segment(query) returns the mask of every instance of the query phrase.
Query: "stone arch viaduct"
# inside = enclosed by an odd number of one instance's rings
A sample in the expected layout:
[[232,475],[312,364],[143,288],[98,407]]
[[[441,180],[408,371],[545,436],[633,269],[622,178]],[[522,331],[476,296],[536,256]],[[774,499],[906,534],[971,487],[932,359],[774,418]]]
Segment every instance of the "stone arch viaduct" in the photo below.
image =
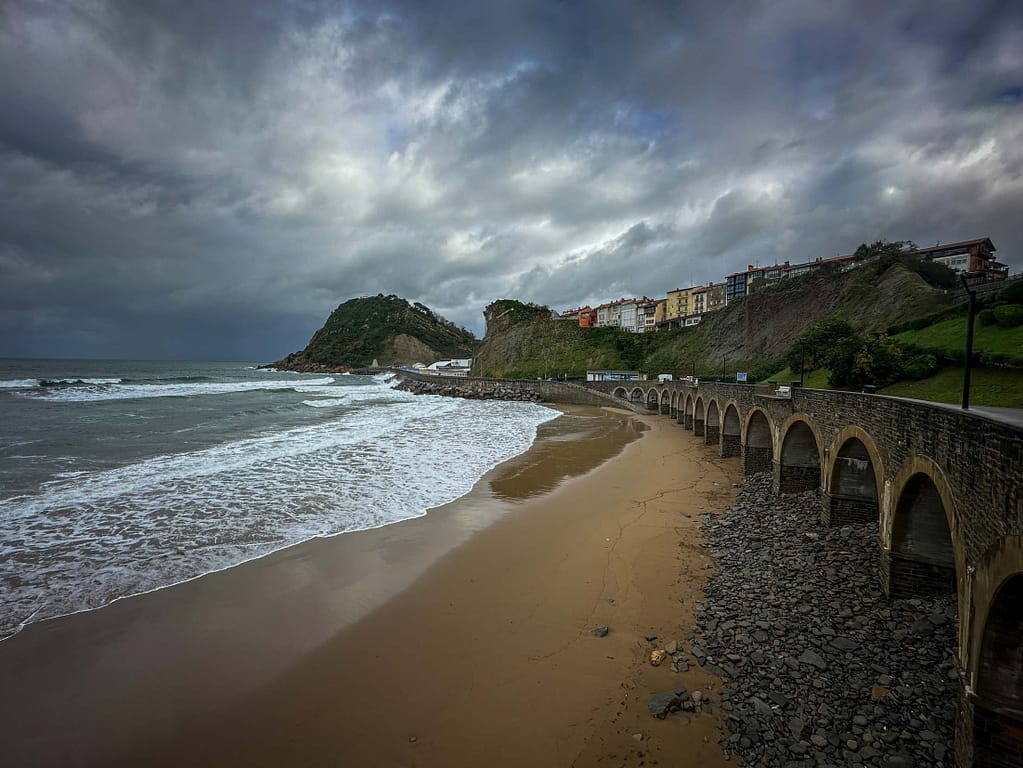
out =
[[885,592],[892,597],[954,595],[958,606],[957,660],[960,676],[959,714],[956,729],[956,764],[962,768],[1023,766],[1023,426],[959,408],[875,395],[795,388],[784,398],[752,385],[675,381],[671,382],[591,382],[585,385],[635,409],[663,414],[719,450],[722,457],[738,457],[745,474],[771,471],[776,492],[820,491],[822,523],[829,525],[874,521],[879,522],[879,576]]
[[958,610],[956,658],[960,682],[955,755],[958,768],[1018,768],[1023,765],[1023,424],[949,406],[877,395],[796,388],[783,398],[760,386],[709,382],[651,381],[569,383],[502,379],[427,377],[401,372],[401,377],[421,384],[419,391],[473,397],[507,398],[510,390],[520,398],[550,402],[621,405],[640,412],[662,414],[718,450],[722,457],[736,457],[746,474],[770,471],[776,492],[819,491],[822,523],[828,525],[876,521],[879,526],[878,570],[883,589],[891,597],[954,596]]

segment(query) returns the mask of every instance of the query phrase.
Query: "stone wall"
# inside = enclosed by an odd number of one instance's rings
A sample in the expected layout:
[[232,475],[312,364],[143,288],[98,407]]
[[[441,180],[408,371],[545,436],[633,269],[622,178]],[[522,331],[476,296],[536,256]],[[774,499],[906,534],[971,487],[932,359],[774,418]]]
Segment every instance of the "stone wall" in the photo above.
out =
[[724,434],[721,438],[720,455],[723,457],[732,457],[741,455],[741,435]]
[[839,527],[852,524],[873,522],[879,520],[879,507],[876,499],[867,499],[860,497],[841,496],[828,494],[825,498],[825,503],[822,509],[822,524],[830,526]]

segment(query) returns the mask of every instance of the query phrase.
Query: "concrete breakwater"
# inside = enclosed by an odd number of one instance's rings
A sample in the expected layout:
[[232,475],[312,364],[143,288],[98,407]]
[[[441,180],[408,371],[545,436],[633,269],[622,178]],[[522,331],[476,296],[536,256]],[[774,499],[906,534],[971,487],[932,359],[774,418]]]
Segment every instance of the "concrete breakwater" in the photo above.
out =
[[703,529],[719,569],[709,580],[691,652],[698,662],[724,679],[720,705],[728,731],[721,745],[749,765],[819,768],[826,766],[952,766],[958,676],[954,658],[956,604],[949,598],[886,599],[876,573],[876,522],[826,528],[819,523],[820,499],[816,492],[782,496],[772,493],[769,474],[749,476],[736,504],[724,514],[707,516]]

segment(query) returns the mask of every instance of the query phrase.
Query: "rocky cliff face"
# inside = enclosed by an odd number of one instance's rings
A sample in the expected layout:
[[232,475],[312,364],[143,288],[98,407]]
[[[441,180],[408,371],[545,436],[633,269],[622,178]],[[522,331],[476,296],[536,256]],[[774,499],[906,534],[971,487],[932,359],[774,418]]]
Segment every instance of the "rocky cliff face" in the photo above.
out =
[[948,301],[943,293],[932,288],[919,276],[901,263],[884,265],[868,264],[844,274],[836,268],[776,283],[718,312],[708,315],[697,329],[707,355],[718,360],[722,354],[734,360],[755,360],[783,355],[808,326],[828,318],[844,319],[860,332],[878,333],[895,324],[936,311]]
[[488,329],[477,356],[474,375],[504,377],[582,376],[587,369],[635,369],[651,374],[721,371],[723,360],[751,365],[784,355],[808,327],[827,318],[844,319],[861,332],[880,332],[893,325],[936,311],[949,302],[944,293],[931,287],[906,263],[891,260],[865,264],[847,273],[836,268],[774,283],[719,311],[706,315],[700,325],[686,329],[637,335],[612,329],[580,328],[573,322],[552,319],[550,309],[508,300],[495,302],[484,311]]
[[543,378],[579,375],[587,369],[620,367],[625,363],[616,348],[614,338],[618,333],[607,333],[612,329],[583,329],[573,322],[553,319],[550,308],[528,305],[512,300],[500,300],[485,308],[486,335],[477,353],[472,375],[503,378]]
[[378,296],[352,299],[338,306],[331,314],[322,328],[315,333],[306,348],[272,364],[281,369],[308,371],[332,371],[369,367],[375,359],[380,365],[411,365],[418,362],[428,364],[441,359],[472,357],[478,342],[470,332],[455,326],[419,303],[412,304],[398,296]]

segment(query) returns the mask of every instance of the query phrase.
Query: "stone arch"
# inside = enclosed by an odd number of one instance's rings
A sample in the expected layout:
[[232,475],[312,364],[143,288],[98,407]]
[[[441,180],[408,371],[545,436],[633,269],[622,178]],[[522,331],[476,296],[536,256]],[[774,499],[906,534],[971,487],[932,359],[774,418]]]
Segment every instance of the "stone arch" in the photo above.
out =
[[875,442],[869,434],[857,426],[847,426],[837,434],[826,453],[827,460],[824,475],[826,497],[822,512],[822,522],[826,525],[840,526],[849,524],[879,521],[879,500],[884,487],[883,480],[883,468]]
[[673,390],[672,389],[670,397],[670,414],[672,418],[677,418],[679,409],[678,405],[679,399],[679,395],[677,391]]
[[720,414],[719,407],[715,399],[710,399],[707,405],[707,411],[705,421],[705,438],[704,443],[710,445],[715,444],[719,444],[720,438]]
[[962,563],[956,562],[961,556],[955,544],[956,516],[954,498],[941,468],[930,458],[915,454],[901,466],[892,483],[893,493],[882,523],[882,580],[889,595],[895,597],[945,596],[956,593],[957,573],[962,572]]
[[696,397],[694,408],[693,423],[693,429],[694,435],[703,436],[705,432],[705,403],[702,395]]
[[729,401],[725,406],[721,429],[720,456],[729,457],[741,455],[741,440],[742,426],[738,406],[734,401]]
[[982,637],[990,609],[1002,585],[1023,571],[1023,534],[1000,537],[989,548],[977,565],[970,585],[969,604],[961,603],[960,608],[961,615],[971,614],[972,626],[969,630],[969,636],[961,642],[961,657],[968,660],[964,665],[970,682],[976,687],[977,663]]
[[613,396],[619,398],[623,399],[627,399],[628,395],[627,390],[623,387],[616,387],[613,392]]
[[774,490],[778,493],[802,492],[821,488],[822,442],[818,429],[812,420],[804,414],[793,414],[781,425],[774,481]]
[[663,389],[660,394],[660,407],[659,411],[661,415],[666,415],[670,413],[671,403],[671,394],[667,389]]
[[651,387],[646,393],[646,406],[648,410],[658,410],[659,406],[659,394],[656,389]]
[[742,454],[743,473],[749,475],[761,472],[771,471],[774,451],[774,431],[770,417],[763,408],[755,407],[748,413],[743,427]]
[[1023,730],[1023,649],[1019,643],[1023,633],[1023,572],[1016,572],[1000,583],[990,603],[982,626],[976,664],[975,695],[973,719],[974,766],[998,766],[1019,765],[1023,756],[1023,739],[1019,738]]
[[683,416],[685,429],[692,430],[694,426],[695,395],[691,392],[687,392],[685,396],[684,414]]
[[645,393],[642,388],[637,386],[632,389],[629,396],[630,402],[637,403],[642,403],[645,398]]

